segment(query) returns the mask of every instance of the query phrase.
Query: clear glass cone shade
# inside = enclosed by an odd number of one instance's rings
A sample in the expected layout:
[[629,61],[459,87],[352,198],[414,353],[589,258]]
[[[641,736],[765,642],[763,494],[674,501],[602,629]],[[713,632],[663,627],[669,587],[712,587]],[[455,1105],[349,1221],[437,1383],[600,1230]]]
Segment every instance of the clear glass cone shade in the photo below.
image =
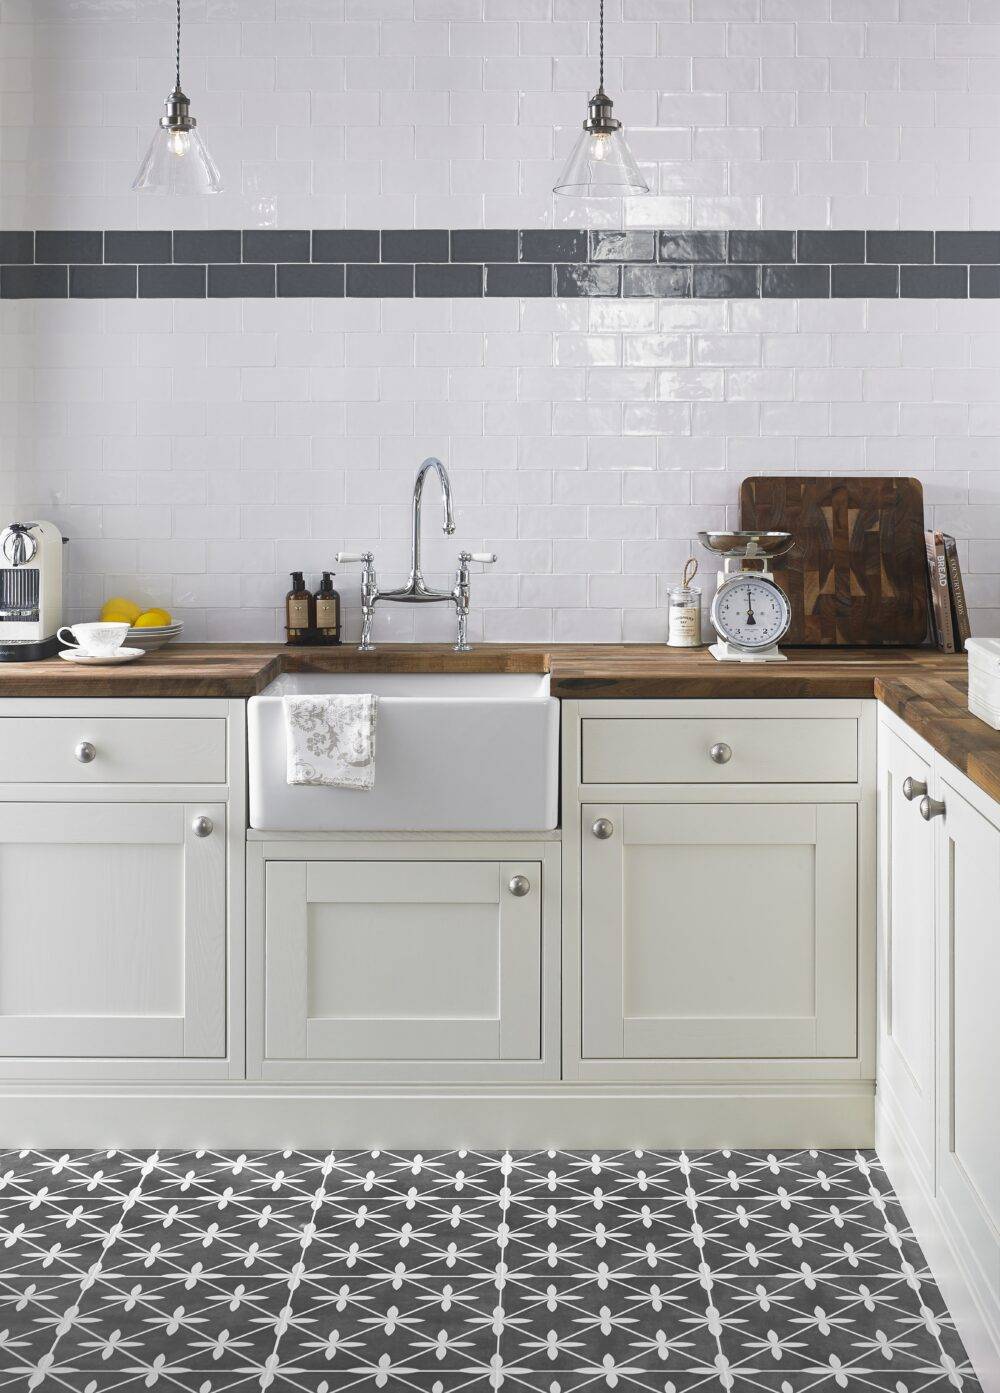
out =
[[212,193],[222,191],[222,181],[218,170],[196,127],[186,131],[168,129],[158,125],[131,187],[134,191],[177,195]]
[[649,189],[629,149],[621,129],[609,133],[582,131],[554,187],[554,192],[561,194],[590,194],[594,196],[612,196],[649,193]]

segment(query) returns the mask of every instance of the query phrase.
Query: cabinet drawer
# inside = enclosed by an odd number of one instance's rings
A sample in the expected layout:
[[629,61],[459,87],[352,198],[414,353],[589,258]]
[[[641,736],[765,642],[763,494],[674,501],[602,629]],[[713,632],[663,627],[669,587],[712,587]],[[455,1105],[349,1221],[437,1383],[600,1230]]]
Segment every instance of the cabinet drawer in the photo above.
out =
[[62,783],[86,785],[104,783],[223,783],[226,779],[226,743],[225,720],[220,717],[80,717],[0,718],[0,777],[7,783]]
[[856,718],[665,718],[589,718],[582,721],[582,782],[648,784],[689,783],[725,784],[753,782],[811,783],[856,781],[858,768],[858,730]]

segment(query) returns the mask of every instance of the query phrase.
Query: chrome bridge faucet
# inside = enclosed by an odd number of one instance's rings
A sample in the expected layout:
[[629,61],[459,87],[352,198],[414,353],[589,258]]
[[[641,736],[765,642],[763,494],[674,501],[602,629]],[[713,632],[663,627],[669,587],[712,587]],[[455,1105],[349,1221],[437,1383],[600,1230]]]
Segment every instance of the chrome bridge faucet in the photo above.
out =
[[455,530],[450,479],[443,463],[435,457],[429,457],[420,465],[414,484],[412,500],[411,570],[405,586],[391,590],[379,590],[373,552],[354,553],[337,552],[337,562],[343,563],[361,562],[362,635],[358,651],[373,652],[372,629],[376,604],[380,601],[411,603],[449,602],[455,604],[458,621],[458,634],[454,652],[472,651],[468,639],[468,618],[470,606],[470,563],[492,564],[497,560],[496,553],[460,551],[459,569],[454,587],[449,591],[435,590],[427,586],[421,570],[421,505],[426,476],[433,470],[437,472],[440,481],[443,506],[443,533],[451,536]]

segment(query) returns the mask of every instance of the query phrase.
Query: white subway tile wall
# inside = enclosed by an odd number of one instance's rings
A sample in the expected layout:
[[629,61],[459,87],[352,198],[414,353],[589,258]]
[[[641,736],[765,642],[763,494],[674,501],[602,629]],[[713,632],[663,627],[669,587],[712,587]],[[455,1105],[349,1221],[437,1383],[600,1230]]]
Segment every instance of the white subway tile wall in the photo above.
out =
[[[459,535],[444,539],[425,510],[427,570],[444,582],[462,544],[497,550],[498,566],[473,578],[473,637],[551,641],[664,638],[666,586],[678,578],[698,528],[735,523],[738,480],[759,471],[911,473],[923,480],[929,522],[957,534],[977,633],[1000,633],[1000,323],[996,300],[104,300],[0,301],[0,516],[49,515],[69,533],[73,618],[88,616],[112,592],[168,603],[195,639],[277,638],[288,570],[330,568],[335,550],[372,545],[386,581],[406,572],[409,484],[421,457],[440,454],[454,477]],[[0,0],[0,229],[546,227],[985,229],[1000,228],[1000,22],[997,0],[607,0],[608,85],[654,194],[618,207],[553,200],[549,188],[595,80],[597,0],[185,0],[184,83],[227,186],[218,199],[138,200],[127,188],[172,80],[173,0]],[[382,638],[449,638],[455,621],[442,607],[384,609],[376,624]],[[350,637],[357,634],[357,577],[341,573]]]

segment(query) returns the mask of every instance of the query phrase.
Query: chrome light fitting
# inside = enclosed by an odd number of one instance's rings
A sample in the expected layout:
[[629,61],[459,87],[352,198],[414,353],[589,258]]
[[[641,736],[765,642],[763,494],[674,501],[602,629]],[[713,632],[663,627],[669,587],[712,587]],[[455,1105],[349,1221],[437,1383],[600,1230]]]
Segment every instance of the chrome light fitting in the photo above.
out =
[[613,115],[613,102],[604,90],[604,0],[600,0],[599,25],[599,84],[597,92],[590,98],[582,133],[578,138],[554,187],[555,194],[600,197],[612,197],[630,194],[645,194],[650,191],[623,136],[621,123]]
[[176,65],[175,88],[164,101],[165,110],[131,187],[136,192],[168,194],[195,194],[220,192],[223,187],[220,173],[197,129],[197,121],[190,113],[190,103],[181,86],[180,65],[181,43],[181,0],[176,1]]

